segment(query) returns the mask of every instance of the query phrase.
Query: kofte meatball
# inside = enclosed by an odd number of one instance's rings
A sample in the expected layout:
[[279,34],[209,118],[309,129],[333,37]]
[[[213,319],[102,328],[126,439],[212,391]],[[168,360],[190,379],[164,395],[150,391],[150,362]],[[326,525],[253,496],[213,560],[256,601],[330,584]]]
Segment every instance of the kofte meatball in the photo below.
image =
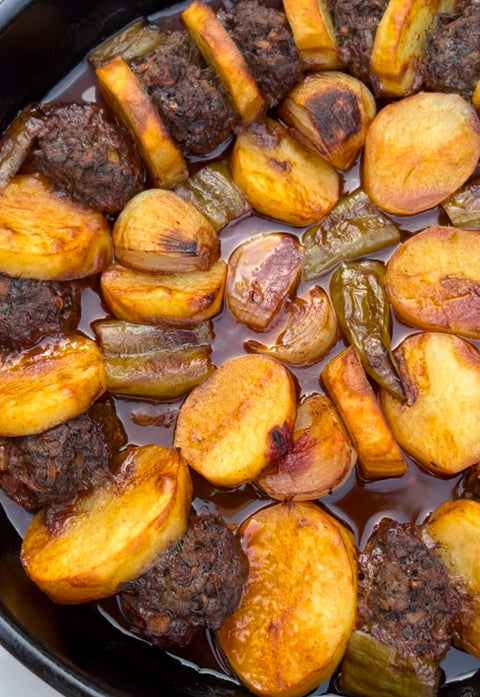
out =
[[164,42],[155,51],[131,62],[132,68],[146,88],[155,106],[165,123],[172,138],[183,152],[191,154],[204,154],[213,150],[229,136],[237,118],[231,105],[212,68],[206,64],[196,46],[186,32],[175,31],[170,33]]
[[81,415],[56,426],[40,434],[6,438],[0,438],[0,486],[7,495],[30,512],[47,505],[62,503],[71,500],[78,492],[100,484],[110,473],[108,466],[111,458],[126,442],[126,435],[122,425],[116,414],[112,400],[103,397]]
[[31,346],[43,337],[60,333],[67,334],[75,330],[79,322],[81,310],[81,284],[74,282],[42,281],[31,279],[12,278],[0,274],[0,347],[15,350]]
[[289,26],[284,13],[276,9],[264,6],[256,0],[227,0],[217,15],[242,53],[247,65],[261,92],[271,108],[279,103],[302,76],[302,70],[297,49]]
[[209,514],[193,517],[186,534],[178,541],[170,545],[141,576],[125,585],[120,594],[121,605],[127,618],[142,636],[154,644],[164,648],[188,643],[199,627],[218,629],[224,621],[237,607],[248,572],[248,561],[235,534],[219,516]]
[[132,196],[141,190],[143,179],[143,170],[139,156],[130,138],[124,130],[108,120],[104,111],[96,105],[87,103],[83,104],[72,103],[63,105],[43,105],[44,125],[39,134],[35,156],[38,169],[61,190],[66,192],[74,199],[106,214],[117,214]]
[[385,518],[378,525],[359,558],[359,577],[357,629],[363,630],[379,640],[398,649],[402,656],[417,655],[437,663],[444,657],[450,646],[449,632],[460,607],[459,595],[450,582],[447,570],[440,558],[421,541],[418,528],[410,524],[402,524]]

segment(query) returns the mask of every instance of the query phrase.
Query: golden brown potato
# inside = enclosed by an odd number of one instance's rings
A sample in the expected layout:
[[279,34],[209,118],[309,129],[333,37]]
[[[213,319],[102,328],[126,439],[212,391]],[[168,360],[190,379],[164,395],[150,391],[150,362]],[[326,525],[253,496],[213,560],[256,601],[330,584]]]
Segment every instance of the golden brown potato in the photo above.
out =
[[317,499],[330,493],[346,480],[357,460],[357,455],[338,413],[328,397],[318,394],[311,394],[300,402],[294,427],[292,449],[278,461],[277,470],[262,475],[256,482],[271,498],[282,500],[286,499],[297,501]]
[[169,188],[187,179],[188,171],[185,161],[181,152],[172,140],[165,125],[138,79],[121,56],[117,56],[107,63],[96,69],[96,75],[101,92],[111,109],[124,124],[136,142],[153,185],[159,187]]
[[434,329],[457,333],[472,338],[480,339],[480,232],[459,229],[443,226],[433,226],[411,237],[396,250],[388,262],[386,270],[386,290],[396,315],[407,324],[424,329]]
[[228,271],[225,295],[227,304],[233,316],[239,321],[256,330],[264,330],[278,313],[284,302],[294,291],[300,279],[303,260],[303,251],[296,237],[285,233],[268,233],[255,236],[235,248],[228,261]]
[[218,235],[205,217],[190,202],[186,201],[174,192],[162,189],[149,189],[138,194],[129,201],[115,222],[112,232],[116,260],[123,265],[141,270],[163,273],[186,273],[197,270],[207,270],[219,259],[220,251]]
[[46,178],[40,175],[15,175],[4,189],[0,189],[0,272],[17,277],[33,278],[41,280],[71,280],[86,277],[100,272],[111,259],[112,247],[110,227],[103,215],[69,199],[54,191]]
[[83,602],[113,594],[121,584],[138,576],[169,543],[179,538],[186,530],[192,497],[192,484],[187,464],[178,451],[154,445],[147,445],[142,447],[132,447],[111,480],[95,489],[79,496],[74,502],[58,508],[49,519],[43,509],[33,520],[24,537],[21,553],[21,560],[26,572],[39,587],[56,602],[66,604]]
[[472,98],[472,102],[474,106],[478,109],[480,106],[480,81],[478,81],[473,92]]
[[111,264],[101,275],[101,285],[104,299],[107,305],[116,318],[132,322],[156,325],[188,326],[209,319],[218,314],[221,308],[227,273],[227,264],[219,259],[208,271],[194,271],[189,273],[171,274],[159,274],[143,272],[127,268],[117,264]]
[[281,117],[290,127],[292,135],[299,140],[309,149],[325,158],[334,167],[345,170],[351,167],[364,144],[368,128],[376,113],[376,105],[374,97],[365,84],[348,74],[335,71],[328,71],[309,75],[292,89],[281,105],[279,111]]
[[339,412],[348,431],[358,455],[358,461],[361,473],[367,480],[402,475],[407,471],[407,465],[395,441],[356,352],[354,348],[350,346],[332,359],[321,372],[321,377],[329,395]]
[[283,5],[299,54],[302,64],[307,70],[333,69],[342,67],[344,61],[340,58],[336,32],[329,9],[325,0],[283,0]]
[[280,503],[258,511],[245,521],[239,531],[242,544],[249,558],[250,572],[239,607],[225,622],[218,633],[221,645],[229,662],[241,680],[254,694],[267,697],[301,697],[331,676],[340,661],[355,623],[356,609],[356,556],[349,531],[314,504],[308,503]]
[[480,406],[480,354],[472,345],[454,335],[437,332],[422,332],[407,337],[394,352],[408,399],[407,403],[403,404],[382,390],[380,396],[383,409],[394,435],[400,446],[426,469],[434,474],[453,475],[480,460],[480,437],[477,426],[477,412]]
[[214,68],[225,87],[233,106],[239,113],[242,125],[248,125],[257,119],[265,110],[266,106],[263,98],[249,70],[241,52],[218,19],[210,6],[198,0],[194,0],[182,13],[182,18],[190,34],[196,43],[205,60]]
[[420,67],[426,52],[428,33],[433,27],[439,8],[439,0],[390,0],[380,21],[375,36],[370,61],[371,78],[377,94],[389,96],[404,96],[420,86],[422,79]]
[[438,204],[464,183],[474,170],[480,155],[480,121],[473,107],[456,94],[422,93],[392,103],[380,110],[370,127],[366,138],[363,173],[365,193],[380,207],[391,213],[406,215],[414,214],[428,209]]
[[233,487],[257,479],[261,472],[288,449],[296,413],[296,393],[291,375],[280,363],[268,357],[249,355],[230,359],[217,369],[210,377],[191,392],[179,410],[173,444],[180,448],[189,465],[214,485],[225,487]]
[[445,564],[454,581],[462,591],[460,613],[453,632],[453,642],[459,647],[480,658],[480,503],[472,500],[460,499],[446,502],[434,511],[426,526],[426,532],[437,544],[436,550]]
[[95,342],[79,334],[74,334],[69,337],[58,336],[50,338],[42,344],[41,348],[35,347],[18,354],[0,353],[0,436],[19,436],[42,432],[85,411],[106,389],[106,377],[103,358]]
[[301,144],[290,136],[286,128],[271,119],[266,119],[262,122],[255,123],[240,133],[236,139],[230,163],[233,179],[246,196],[253,208],[262,214],[297,226],[301,226],[314,223],[332,208],[339,198],[339,175],[323,158],[306,150]]

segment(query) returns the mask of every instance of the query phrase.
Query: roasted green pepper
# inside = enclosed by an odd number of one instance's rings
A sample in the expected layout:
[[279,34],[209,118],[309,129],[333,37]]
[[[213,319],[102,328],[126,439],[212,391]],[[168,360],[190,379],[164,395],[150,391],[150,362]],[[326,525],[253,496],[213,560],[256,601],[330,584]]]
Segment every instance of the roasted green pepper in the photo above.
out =
[[161,32],[157,24],[149,23],[146,19],[142,18],[128,25],[116,34],[109,38],[96,48],[88,55],[88,60],[91,65],[96,68],[108,62],[114,58],[120,56],[127,61],[143,56],[155,50],[165,39],[165,33]]
[[362,189],[357,189],[339,201],[335,207],[318,223],[308,229],[302,236],[302,243],[306,250],[303,274],[307,280],[321,275],[344,260],[351,260],[400,242],[400,232],[393,222],[386,217],[368,197]]
[[330,296],[335,309],[339,323],[349,343],[356,348],[366,372],[378,383],[401,401],[406,399],[397,365],[391,349],[390,326],[390,311],[385,289],[385,267],[380,261],[364,260],[357,262],[343,262],[333,274],[330,283]]
[[463,186],[445,200],[441,205],[447,214],[453,225],[457,227],[465,227],[471,230],[480,230],[480,180],[477,179]]
[[4,134],[0,141],[0,188],[4,188],[21,167],[29,153],[35,139],[43,125],[43,118],[39,108],[34,105],[30,104],[23,109],[12,122]]

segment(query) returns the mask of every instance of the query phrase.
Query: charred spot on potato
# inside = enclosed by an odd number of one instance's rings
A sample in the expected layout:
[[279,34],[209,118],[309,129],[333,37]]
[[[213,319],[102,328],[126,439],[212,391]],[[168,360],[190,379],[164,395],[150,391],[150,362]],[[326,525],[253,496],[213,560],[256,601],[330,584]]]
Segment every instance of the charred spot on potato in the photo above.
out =
[[349,90],[332,88],[332,89],[319,95],[318,99],[314,97],[307,102],[310,109],[315,123],[320,131],[327,147],[337,141],[339,131],[345,136],[356,134],[361,127],[361,115],[355,95]]

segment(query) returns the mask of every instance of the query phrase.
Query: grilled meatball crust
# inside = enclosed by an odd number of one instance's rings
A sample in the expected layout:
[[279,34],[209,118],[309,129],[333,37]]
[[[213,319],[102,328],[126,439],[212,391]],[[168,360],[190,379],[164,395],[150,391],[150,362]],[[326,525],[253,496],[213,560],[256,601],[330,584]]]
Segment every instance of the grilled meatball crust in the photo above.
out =
[[121,603],[126,617],[145,639],[161,647],[187,644],[199,627],[218,629],[238,605],[248,572],[248,561],[234,533],[219,516],[208,514],[193,518],[185,535],[178,541],[170,545],[144,574],[126,585],[120,594]]
[[110,399],[105,398],[98,401],[81,415],[39,434],[0,439],[0,486],[6,494],[30,512],[46,505],[62,503],[71,500],[79,491],[86,490],[102,482],[109,473],[108,465],[113,454],[126,443],[126,435]]
[[141,189],[143,180],[143,170],[139,156],[126,132],[118,126],[107,120],[105,112],[94,104],[74,104],[43,106],[45,121],[38,137],[38,146],[35,153],[38,168],[61,190],[66,192],[74,199],[106,214],[116,214],[123,208],[129,199]]
[[422,542],[415,527],[410,524],[402,524],[384,518],[377,527],[359,558],[359,587],[357,628],[368,633],[384,643],[395,646],[403,656],[416,655],[438,662],[444,657],[450,646],[449,632],[453,621],[459,610],[459,595],[450,583],[447,570],[440,558]]

